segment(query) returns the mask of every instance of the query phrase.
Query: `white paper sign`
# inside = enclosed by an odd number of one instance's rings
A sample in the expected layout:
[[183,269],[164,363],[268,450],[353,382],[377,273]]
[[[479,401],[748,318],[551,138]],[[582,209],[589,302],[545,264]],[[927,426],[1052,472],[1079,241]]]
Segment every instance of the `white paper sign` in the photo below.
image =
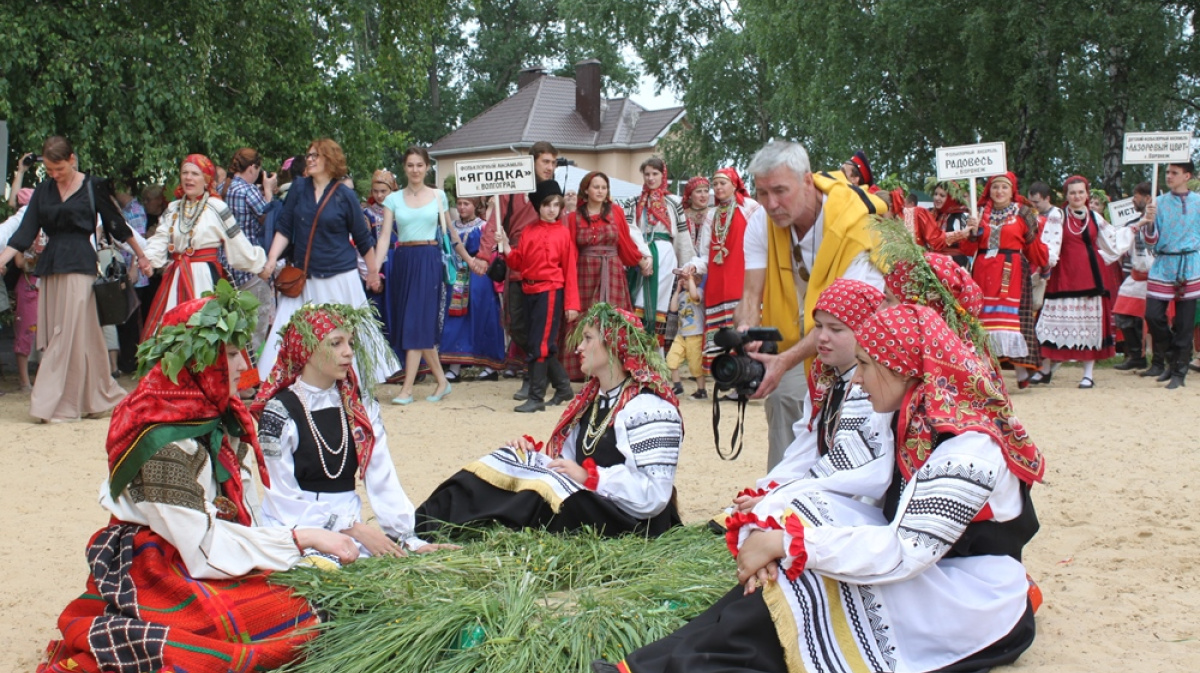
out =
[[1141,216],[1134,207],[1133,198],[1122,199],[1124,200],[1110,202],[1108,209],[1108,219],[1110,223],[1118,226],[1122,226],[1134,219]]
[[998,175],[1007,172],[1006,155],[1006,145],[1002,142],[936,148],[937,178],[941,181],[968,179]]
[[510,156],[484,159],[455,161],[456,193],[458,197],[472,197],[524,192],[533,192],[536,188],[534,169],[534,161],[532,156]]
[[1192,141],[1191,132],[1142,132],[1125,134],[1122,162],[1126,164],[1149,164],[1191,161]]

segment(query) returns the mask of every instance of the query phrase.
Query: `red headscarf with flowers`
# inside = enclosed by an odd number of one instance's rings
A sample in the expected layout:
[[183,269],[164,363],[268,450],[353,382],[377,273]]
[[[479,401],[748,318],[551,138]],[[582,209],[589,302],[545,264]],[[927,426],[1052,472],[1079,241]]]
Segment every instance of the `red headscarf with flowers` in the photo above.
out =
[[[230,393],[229,366],[223,346],[213,365],[195,373],[187,364],[181,368],[175,383],[165,374],[160,361],[141,379],[136,389],[114,409],[107,439],[110,490],[114,498],[131,482],[143,466],[161,448],[181,439],[195,439],[201,448],[208,451],[213,461],[213,473],[220,485],[223,494],[236,508],[234,520],[245,525],[252,525],[251,513],[245,507],[239,460],[229,438],[235,436],[252,447],[258,464],[260,477],[264,486],[269,487],[270,483],[263,455],[256,436],[254,422],[242,401]],[[186,325],[190,317],[215,297],[207,296],[180,303],[163,316],[162,326]]]
[[[665,366],[657,351],[657,339],[646,333],[640,319],[628,311],[602,303],[594,305],[580,320],[580,330],[587,326],[602,326],[602,339],[611,357],[620,363],[634,383],[625,387],[615,403],[614,414],[645,389],[676,406],[678,401],[664,375]],[[598,379],[590,377],[582,390],[570,403],[552,433],[547,448],[548,456],[557,457],[561,454],[567,438],[592,403],[601,392]],[[630,347],[632,339],[641,339],[643,347],[635,350]],[[633,350],[649,355],[638,355]]]
[[[957,300],[961,309],[971,316],[978,319],[983,307],[983,292],[968,271],[949,256],[940,253],[926,252],[924,258],[933,270],[937,278]],[[912,265],[905,261],[898,261],[884,278],[885,285],[900,302],[928,306],[941,314],[946,310],[942,297],[934,293],[927,293],[922,296],[915,295],[916,290],[911,286],[911,277]]]
[[[824,311],[845,324],[853,331],[878,310],[885,300],[884,293],[864,282],[840,277],[820,294],[813,311]],[[811,429],[813,421],[817,418],[830,388],[839,374],[834,367],[824,364],[818,356],[809,372],[809,384],[813,410],[809,423]]]
[[669,231],[671,236],[674,237],[675,229],[671,222],[667,200],[669,192],[667,167],[663,163],[662,174],[659,187],[652,189],[644,182],[642,191],[636,203],[635,212],[636,222],[640,224],[643,214],[646,213],[646,218],[650,226],[659,223]]
[[[338,310],[339,305],[315,305],[307,304],[295,312],[284,329],[278,356],[270,374],[249,409],[256,419],[260,417],[268,401],[281,391],[293,385],[319,346],[330,333],[340,328],[353,332]],[[365,478],[375,441],[374,430],[369,416],[361,399],[356,371],[352,366],[346,377],[336,382],[343,408],[351,419],[352,431],[360,469],[360,478]],[[304,332],[310,332],[312,338],[305,338]],[[299,328],[302,322],[306,329]]]
[[696,189],[703,187],[710,188],[711,186],[709,179],[703,176],[695,176],[686,183],[683,194],[683,202],[685,208],[691,208],[691,198]]
[[929,307],[902,304],[881,311],[869,317],[855,333],[858,343],[874,361],[894,372],[918,380],[906,394],[897,419],[896,449],[898,465],[905,479],[910,479],[927,461],[935,448],[933,439],[940,433],[979,432],[988,435],[999,444],[1009,469],[1021,480],[1029,484],[1042,480],[1046,468],[1043,457],[1014,413],[1007,394],[997,387],[990,368],[955,335],[937,313]]
[[723,176],[730,180],[733,185],[735,192],[735,200],[738,205],[744,205],[745,199],[750,195],[743,181],[737,171],[731,167],[728,167],[717,170],[713,177]]
[[[205,190],[209,196],[216,197],[217,193],[215,189],[215,172],[216,168],[212,161],[204,155],[198,154],[188,154],[181,163],[181,166],[189,163],[195,165],[205,175]],[[184,197],[182,183],[174,190],[174,195],[176,199]]]

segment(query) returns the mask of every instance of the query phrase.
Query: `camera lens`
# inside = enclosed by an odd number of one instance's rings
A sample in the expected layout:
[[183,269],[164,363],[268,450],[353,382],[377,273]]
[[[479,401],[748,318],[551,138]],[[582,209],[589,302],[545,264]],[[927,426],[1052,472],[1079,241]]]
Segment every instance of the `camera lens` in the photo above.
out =
[[712,362],[711,373],[718,388],[725,389],[734,389],[742,392],[751,393],[756,390],[765,373],[763,364],[747,356],[726,353],[716,357]]

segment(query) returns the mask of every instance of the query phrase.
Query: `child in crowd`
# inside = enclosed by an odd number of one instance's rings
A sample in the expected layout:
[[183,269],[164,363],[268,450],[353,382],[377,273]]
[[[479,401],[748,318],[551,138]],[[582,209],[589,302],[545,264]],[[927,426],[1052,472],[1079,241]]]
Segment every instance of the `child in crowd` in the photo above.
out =
[[[568,230],[559,221],[564,202],[561,189],[555,180],[539,182],[536,191],[528,197],[539,214],[539,220],[523,230],[518,247],[512,248],[507,258],[507,267],[521,274],[526,314],[529,320],[529,334],[526,351],[530,362],[531,379],[529,397],[514,410],[525,414],[545,410],[545,394],[550,380],[554,382],[555,393],[549,404],[554,405],[573,399],[574,395],[565,369],[556,357],[559,332],[564,309],[568,323],[578,318],[580,305],[578,290],[575,247]],[[501,228],[497,233],[502,247],[510,247],[507,236]]]
[[679,368],[686,358],[689,369],[697,382],[697,390],[691,395],[692,399],[699,400],[708,399],[703,366],[704,328],[704,307],[702,283],[698,286],[695,274],[685,267],[679,273],[675,294],[671,300],[670,311],[678,313],[678,333],[671,346],[666,359],[673,385],[673,392],[678,396],[682,395],[683,390]]

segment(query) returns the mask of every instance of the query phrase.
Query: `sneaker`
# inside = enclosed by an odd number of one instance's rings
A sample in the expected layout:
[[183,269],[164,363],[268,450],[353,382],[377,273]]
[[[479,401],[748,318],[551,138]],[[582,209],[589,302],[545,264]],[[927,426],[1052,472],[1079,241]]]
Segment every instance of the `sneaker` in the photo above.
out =
[[681,396],[684,392],[683,388],[682,383],[674,383],[672,387],[672,392],[677,396]]
[[708,394],[706,389],[701,388],[695,391],[690,397],[694,400],[705,400],[709,399]]

